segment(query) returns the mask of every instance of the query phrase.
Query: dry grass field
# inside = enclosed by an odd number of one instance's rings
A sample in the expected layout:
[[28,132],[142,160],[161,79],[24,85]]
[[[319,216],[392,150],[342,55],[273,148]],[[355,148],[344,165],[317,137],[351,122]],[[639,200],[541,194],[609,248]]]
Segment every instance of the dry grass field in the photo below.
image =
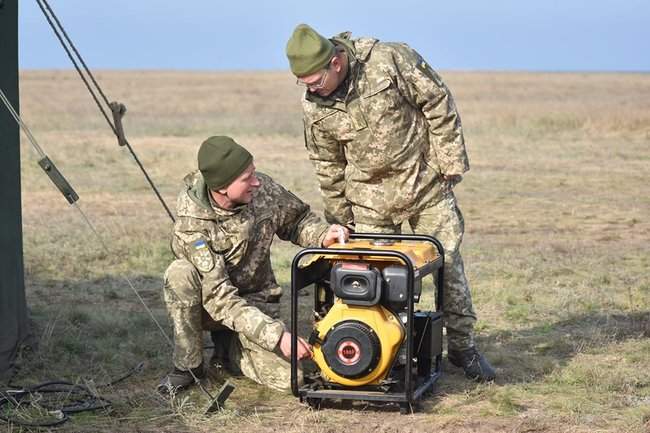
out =
[[[155,384],[170,366],[170,349],[124,280],[130,277],[165,328],[169,329],[161,294],[161,276],[171,257],[168,245],[170,222],[125,149],[119,147],[77,77],[70,71],[21,73],[22,115],[45,150],[81,195],[79,203],[108,245],[112,254],[106,254],[73,208],[69,206],[36,164],[37,157],[23,138],[23,208],[26,284],[38,347],[21,355],[21,368],[13,382],[27,384],[58,378],[100,385],[145,360],[145,371],[99,393],[113,401],[112,410],[78,414],[60,431],[143,432],[204,432],[227,431],[282,432],[650,432],[650,74],[557,74],[441,72],[455,96],[462,115],[472,169],[456,190],[467,228],[463,253],[479,319],[477,341],[499,372],[494,384],[478,384],[465,380],[460,372],[445,362],[445,373],[434,395],[423,402],[420,412],[403,417],[395,410],[355,405],[351,410],[334,405],[315,412],[290,396],[261,388],[244,379],[232,379],[237,386],[224,411],[208,418],[201,415],[208,399],[195,389],[170,401],[155,394]],[[131,142],[169,204],[173,205],[183,175],[194,168],[197,145],[210,134],[230,134],[254,152],[258,169],[272,175],[318,210],[322,209],[317,184],[303,146],[298,88],[286,73],[104,72],[97,75],[109,96],[128,105],[125,127]],[[277,242],[273,261],[280,283],[288,288],[290,260],[297,249]],[[213,373],[206,386],[216,391],[225,378]],[[6,432],[22,431],[8,425]]]

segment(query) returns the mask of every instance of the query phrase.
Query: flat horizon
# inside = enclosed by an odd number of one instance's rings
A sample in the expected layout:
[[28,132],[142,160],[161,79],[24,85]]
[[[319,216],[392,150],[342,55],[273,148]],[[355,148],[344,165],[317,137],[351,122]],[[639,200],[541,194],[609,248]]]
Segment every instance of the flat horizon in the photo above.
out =
[[[189,0],[183,3],[121,0],[88,3],[80,0],[51,1],[52,7],[69,35],[88,64],[96,69],[159,70],[283,70],[289,67],[284,52],[286,42],[297,23],[308,23],[323,35],[328,37],[350,29],[353,37],[370,36],[380,40],[405,42],[418,51],[436,70],[520,71],[549,71],[650,72],[650,56],[644,55],[650,36],[650,3],[639,0],[629,0],[625,2],[572,0],[560,2],[521,2],[511,0],[489,3],[472,0],[457,2],[423,4],[415,0],[402,0],[397,8],[392,2],[360,0],[356,2],[331,0],[326,7],[308,8],[296,0],[268,4],[249,0],[225,4],[203,0]],[[20,64],[29,69],[69,68],[69,61],[35,3],[22,1],[19,13]]]

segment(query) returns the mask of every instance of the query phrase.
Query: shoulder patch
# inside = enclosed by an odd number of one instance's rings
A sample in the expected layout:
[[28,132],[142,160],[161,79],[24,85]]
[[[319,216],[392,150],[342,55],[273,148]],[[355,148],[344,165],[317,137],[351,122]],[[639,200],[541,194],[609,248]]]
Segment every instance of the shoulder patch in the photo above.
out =
[[201,273],[206,273],[210,271],[214,268],[214,259],[212,253],[205,240],[200,239],[192,242],[191,253],[191,261]]
[[415,52],[415,60],[416,68],[417,66],[420,70],[425,71],[428,69],[428,65],[424,59],[419,53]]
[[416,68],[422,72],[425,76],[431,79],[437,83],[435,84],[441,85],[438,78],[433,70],[422,57],[422,56],[417,53]]

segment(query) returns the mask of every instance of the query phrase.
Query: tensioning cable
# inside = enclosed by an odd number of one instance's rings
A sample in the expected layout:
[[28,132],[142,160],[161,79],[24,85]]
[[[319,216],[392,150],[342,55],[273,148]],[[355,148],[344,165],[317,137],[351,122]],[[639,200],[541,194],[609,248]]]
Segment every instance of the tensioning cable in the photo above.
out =
[[[101,113],[117,139],[119,145],[127,148],[171,220],[175,223],[175,218],[125,136],[122,124],[122,118],[126,112],[126,108],[123,104],[116,102],[110,102],[90,70],[47,0],[36,0],[38,5],[54,33],[83,82]],[[0,88],[0,94],[2,101],[29,139],[41,158],[39,164],[71,205],[75,207],[106,253],[110,255],[110,251],[104,241],[83,211],[76,203],[79,197],[72,187],[42,150],[28,128],[13,108]],[[213,396],[202,384],[190,368],[189,372],[198,386],[210,399],[210,404],[207,409],[206,413],[221,409],[225,400],[234,388],[227,380],[217,395]],[[158,328],[169,345],[173,348],[173,343],[153,314],[129,278],[124,274],[125,280]],[[112,123],[102,102],[111,110],[113,121]]]
[[[15,110],[6,96],[4,92],[0,88],[0,99],[14,119],[26,135],[33,147],[40,156],[38,163],[69,203],[77,209],[86,224],[98,240],[107,255],[111,256],[111,252],[104,241],[77,202],[80,197],[46,154],[38,143],[28,127]],[[169,344],[173,345],[171,340],[153,314],[127,275],[123,275],[125,280],[151,317]]]
[[[84,221],[98,241],[107,255],[112,256],[111,252],[107,245],[88,217],[77,203],[79,197],[73,188],[42,149],[28,127],[15,110],[6,96],[2,89],[0,89],[0,99],[16,122],[27,136],[30,142],[40,157],[38,163],[54,184],[64,196],[71,206],[75,207]],[[233,388],[227,381],[218,394],[214,396],[203,386],[201,382],[191,369],[187,369],[198,386],[210,399],[210,404],[206,412],[207,413],[220,409]],[[170,347],[174,346],[172,341],[158,321],[130,279],[125,275],[121,275],[145,309],[167,342]]]
[[[150,177],[130,144],[124,134],[121,119],[126,112],[126,108],[123,104],[115,102],[110,102],[103,91],[72,41],[69,37],[63,26],[51,7],[47,0],[35,0],[67,55],[112,131],[116,137],[120,146],[124,146],[128,149],[150,186],[172,221],[175,222],[174,216]],[[107,113],[107,109],[111,109],[113,120],[112,122]],[[106,107],[102,106],[102,100]],[[78,64],[81,63],[82,67]]]

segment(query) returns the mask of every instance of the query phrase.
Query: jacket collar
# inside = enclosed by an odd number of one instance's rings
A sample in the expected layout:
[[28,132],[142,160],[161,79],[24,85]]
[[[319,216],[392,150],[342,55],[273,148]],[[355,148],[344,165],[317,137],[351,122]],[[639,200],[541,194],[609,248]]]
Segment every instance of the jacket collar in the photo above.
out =
[[231,217],[241,212],[249,206],[248,204],[240,205],[232,209],[224,209],[219,207],[210,197],[207,186],[201,173],[197,170],[185,176],[184,180],[185,188],[184,192],[179,199],[178,216],[185,216],[203,219],[219,219],[219,217]]

